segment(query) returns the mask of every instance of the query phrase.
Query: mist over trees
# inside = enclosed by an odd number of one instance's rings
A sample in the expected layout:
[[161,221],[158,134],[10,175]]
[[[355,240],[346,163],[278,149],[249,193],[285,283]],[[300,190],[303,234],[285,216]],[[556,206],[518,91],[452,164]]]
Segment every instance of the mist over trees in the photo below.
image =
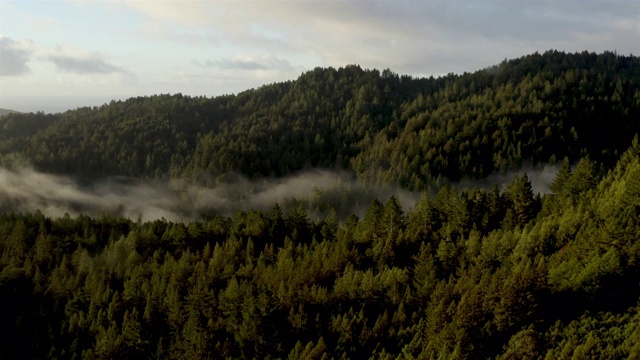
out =
[[8,213],[0,215],[0,295],[4,305],[0,311],[2,332],[7,335],[0,345],[2,358],[292,358],[423,358],[440,357],[479,358],[633,358],[640,355],[640,285],[640,148],[636,139],[614,169],[601,177],[590,159],[582,159],[575,169],[564,168],[554,180],[553,193],[535,197],[526,175],[519,176],[503,189],[458,191],[446,186],[435,196],[424,195],[412,210],[404,211],[395,197],[372,201],[362,218],[352,217],[339,224],[333,215],[312,222],[302,208],[284,213],[278,205],[267,211],[242,211],[231,217],[216,216],[206,221],[178,223],[161,220],[143,222],[111,217],[48,218],[37,212],[30,214]]
[[[183,359],[403,359],[460,358],[531,359],[640,358],[640,61],[638,57],[588,53],[572,54],[551,51],[511,60],[477,72],[422,79],[351,66],[308,71],[297,80],[212,99],[163,94],[53,114],[9,114],[0,118],[0,319],[0,358]],[[215,210],[190,221],[130,218],[112,213],[50,216],[20,207],[20,199],[51,207],[57,199],[94,204],[100,196],[70,187],[71,178],[93,190],[102,179],[112,177],[200,186],[211,196],[246,186],[256,202],[245,197],[247,207],[230,213]],[[316,168],[352,171],[362,184],[394,186],[423,193],[411,208],[398,195],[376,193],[357,215],[343,212],[357,201],[350,182],[331,186],[331,173]],[[546,193],[537,192],[528,173],[520,172],[505,183],[486,186],[507,171],[524,167],[549,166],[556,172]],[[308,198],[289,190],[290,199],[280,204],[266,192],[283,192],[297,186],[301,169],[329,188],[312,187]],[[198,192],[188,203],[221,201]],[[273,184],[264,191],[254,185],[267,178]],[[135,209],[135,195],[123,189],[122,196],[134,199],[126,205]],[[165,204],[164,192],[157,189],[155,204]],[[472,185],[474,179],[484,179],[481,187]],[[35,169],[25,173],[24,162]]]

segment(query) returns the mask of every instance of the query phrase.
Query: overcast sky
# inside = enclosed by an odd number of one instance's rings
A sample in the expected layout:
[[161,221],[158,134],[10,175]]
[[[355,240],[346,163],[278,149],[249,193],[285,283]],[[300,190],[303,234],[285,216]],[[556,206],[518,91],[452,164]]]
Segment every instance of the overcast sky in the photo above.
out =
[[23,111],[58,112],[81,106],[97,106],[114,99],[163,93],[213,96],[238,92],[265,84],[295,79],[303,72],[314,68],[358,64],[365,68],[390,69],[400,74],[426,76],[477,70],[522,55],[554,49],[570,52],[581,51],[599,52],[610,50],[622,55],[640,54],[640,1],[277,1],[62,1],[0,0],[0,107]]

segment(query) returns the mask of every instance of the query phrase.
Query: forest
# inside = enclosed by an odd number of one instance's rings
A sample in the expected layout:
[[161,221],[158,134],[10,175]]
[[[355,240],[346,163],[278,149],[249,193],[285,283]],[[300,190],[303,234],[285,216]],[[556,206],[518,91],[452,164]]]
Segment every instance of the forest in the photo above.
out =
[[282,177],[309,168],[348,169],[367,183],[396,184],[410,190],[423,191],[435,183],[442,185],[447,180],[484,178],[494,172],[517,169],[526,164],[560,163],[567,156],[572,164],[587,155],[607,167],[612,167],[640,130],[640,57],[611,54],[548,52],[520,57],[477,72],[433,78],[415,78],[390,71],[367,70],[353,64],[342,68],[317,68],[302,74],[298,80],[268,85],[237,94],[212,98],[171,95],[132,98],[91,108],[81,108],[58,114],[11,114],[0,117],[0,165],[25,160],[38,170],[59,174],[69,174],[89,180],[115,175],[151,179],[185,179],[207,185],[222,183],[238,174],[253,178]]
[[[49,216],[37,209],[26,212],[0,197],[0,332],[6,335],[0,345],[1,359],[224,359],[247,358],[272,359],[595,359],[640,358],[640,57],[607,54],[547,52],[509,60],[478,72],[432,78],[416,78],[351,65],[340,69],[318,68],[302,74],[299,79],[215,98],[162,95],[136,98],[57,114],[10,114],[0,117],[0,171],[28,166],[44,174],[71,176],[83,185],[116,176],[153,181],[184,182],[212,188],[233,183],[241,176],[251,180],[281,178],[314,168],[351,172],[365,186],[391,185],[423,194],[411,207],[403,206],[396,195],[370,199],[362,213],[345,213],[343,204],[357,198],[317,190],[313,201],[295,200],[261,209],[249,207],[230,214],[210,210],[189,221],[143,220],[111,213]],[[548,191],[535,192],[523,165],[558,167]],[[489,186],[455,186],[509,171],[516,174],[508,183]]]

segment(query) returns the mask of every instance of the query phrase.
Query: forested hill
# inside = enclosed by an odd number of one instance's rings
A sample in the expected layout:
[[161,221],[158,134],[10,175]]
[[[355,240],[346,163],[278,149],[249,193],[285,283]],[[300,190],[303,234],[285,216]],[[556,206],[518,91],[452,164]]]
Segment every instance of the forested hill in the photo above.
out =
[[460,193],[446,186],[433,198],[426,193],[410,211],[404,212],[396,198],[372,201],[361,220],[353,216],[338,226],[335,217],[313,222],[300,210],[285,215],[277,204],[269,211],[239,212],[232,217],[217,216],[203,222],[173,223],[162,220],[143,222],[111,217],[47,218],[41,214],[0,213],[0,333],[0,359],[482,359],[639,359],[640,353],[640,146],[637,137],[607,176],[598,175],[594,162],[583,158],[572,171],[565,160],[547,195],[535,197],[526,176],[517,177],[503,191],[474,189]]
[[0,117],[7,114],[13,113],[17,113],[17,112],[12,110],[0,108]]
[[[163,95],[140,98],[56,114],[10,114],[0,118],[0,305],[0,359],[432,359],[640,359],[640,61],[640,57],[549,52],[508,61],[474,73],[422,79],[354,67],[315,69],[292,81],[213,99]],[[266,210],[247,207],[228,216],[209,210],[196,221],[175,222],[156,215],[151,221],[111,215],[50,216],[21,206],[24,201],[62,213],[54,199],[64,198],[69,209],[82,210],[81,204],[111,203],[121,210],[144,199],[157,215],[181,210],[169,198],[156,202],[166,191],[154,181],[137,181],[136,191],[109,191],[95,185],[77,190],[68,176],[51,176],[17,166],[24,160],[39,170],[93,179],[112,174],[154,179],[183,178],[215,182],[236,171],[253,178],[284,176],[306,168],[348,168],[368,183],[396,183],[410,189],[425,189],[432,180],[481,177],[526,163],[559,163],[559,169],[546,194],[535,194],[527,174],[517,175],[505,187],[458,189],[445,185],[435,194],[425,191],[413,206],[404,208],[396,195],[371,201],[361,217],[353,214],[341,217],[331,201],[335,197],[348,204],[353,198],[339,187],[326,198],[317,188],[309,201],[294,202],[288,211],[274,200]],[[196,192],[199,200],[214,199],[216,192]],[[311,218],[305,208],[316,209],[323,217]]]
[[397,75],[391,71],[366,70],[353,65],[342,68],[317,68],[301,75],[298,80],[268,85],[238,94],[212,98],[171,95],[132,98],[92,108],[81,108],[58,114],[10,114],[0,118],[0,162],[25,159],[39,170],[84,176],[124,175],[143,178],[183,177],[213,180],[230,173],[240,173],[252,178],[282,176],[310,167],[353,169],[361,178],[373,183],[395,183],[414,190],[424,189],[427,183],[435,179],[481,178],[494,171],[517,167],[522,164],[555,162],[567,156],[572,162],[587,154],[597,162],[612,166],[640,128],[640,57],[611,54],[549,52],[542,54],[535,53],[475,72],[434,78],[415,78]]

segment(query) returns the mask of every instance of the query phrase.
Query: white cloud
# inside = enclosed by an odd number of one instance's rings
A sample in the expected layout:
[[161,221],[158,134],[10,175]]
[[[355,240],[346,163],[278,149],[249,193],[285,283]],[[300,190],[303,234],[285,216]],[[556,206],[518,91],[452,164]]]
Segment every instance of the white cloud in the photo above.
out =
[[183,45],[185,44],[200,45],[204,44],[215,45],[220,44],[220,39],[209,30],[205,29],[191,29],[173,25],[169,25],[155,21],[145,20],[140,23],[137,31],[148,40],[160,42],[172,42]]
[[[217,39],[216,46],[226,45],[239,54],[249,49],[291,61],[294,57],[307,59],[306,67],[325,66],[341,66],[356,62],[364,67],[391,68],[397,72],[418,75],[433,73],[472,71],[498,62],[505,58],[517,57],[530,52],[557,49],[600,51],[607,49],[600,39],[603,33],[612,38],[638,23],[640,9],[635,2],[548,2],[418,2],[396,1],[238,1],[194,2],[192,7],[173,1],[157,3],[135,1],[127,4],[165,28],[173,28],[174,34],[207,33],[209,37],[202,37],[203,42]],[[640,44],[622,40],[614,42],[620,53],[636,52]],[[261,63],[227,62],[228,67],[258,69]],[[605,16],[607,21],[598,21]]]
[[58,69],[65,71],[82,75],[89,74],[109,74],[123,71],[121,69],[112,65],[99,58],[81,58],[65,55],[50,55],[48,58],[51,62],[55,64]]
[[26,64],[31,60],[34,50],[33,42],[29,40],[16,41],[8,37],[0,36],[0,76],[19,76],[24,75],[30,72],[30,68]]
[[68,46],[60,46],[46,56],[46,60],[52,62],[56,67],[59,70],[80,75],[105,74],[123,73],[126,71],[123,68],[110,64],[97,52],[92,53],[80,50],[73,49]]
[[215,3],[204,1],[191,1],[187,4],[183,1],[174,0],[172,1],[137,1],[124,1],[128,6],[145,14],[155,21],[167,21],[173,23],[178,23],[193,26],[197,26],[209,23],[211,20],[211,14]]
[[225,70],[241,70],[245,71],[262,70],[272,70],[285,72],[289,72],[296,69],[289,61],[270,55],[255,56],[253,55],[235,55],[237,56],[229,57],[214,61],[208,60],[201,64],[203,67],[216,67]]

